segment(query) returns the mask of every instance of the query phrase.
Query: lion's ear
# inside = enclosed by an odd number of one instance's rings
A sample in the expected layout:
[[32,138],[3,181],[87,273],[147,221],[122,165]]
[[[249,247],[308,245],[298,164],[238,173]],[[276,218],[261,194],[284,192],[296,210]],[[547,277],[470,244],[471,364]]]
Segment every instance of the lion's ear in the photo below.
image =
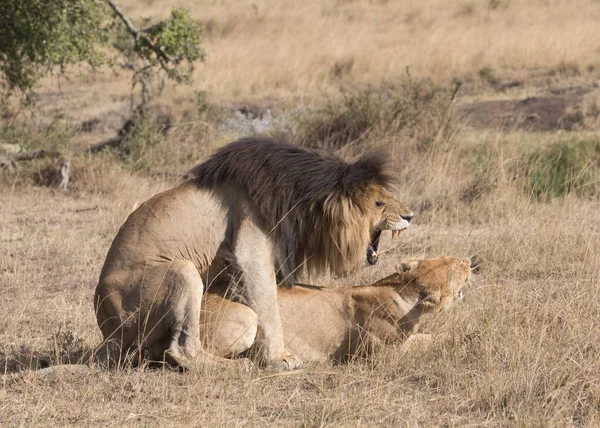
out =
[[397,272],[402,273],[402,272],[406,272],[416,268],[419,265],[420,261],[418,260],[405,260],[400,262],[396,267]]

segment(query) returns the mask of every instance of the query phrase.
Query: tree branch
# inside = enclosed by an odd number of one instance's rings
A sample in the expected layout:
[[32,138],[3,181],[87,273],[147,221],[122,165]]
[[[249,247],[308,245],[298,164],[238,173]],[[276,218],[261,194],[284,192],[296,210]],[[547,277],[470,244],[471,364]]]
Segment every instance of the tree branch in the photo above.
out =
[[141,30],[136,27],[130,19],[113,0],[106,0],[109,5],[126,26],[131,35],[132,35],[137,42],[143,36],[143,41],[157,56],[157,58],[161,66],[166,72],[170,71],[167,65],[168,62],[173,62],[173,60],[159,47],[152,43],[148,37],[144,36],[144,32],[156,28],[157,24],[154,25]]
[[124,22],[129,32],[133,35],[136,40],[140,37],[140,30],[137,29],[128,16],[124,14],[118,5],[112,0],[106,0],[107,2],[120,19]]

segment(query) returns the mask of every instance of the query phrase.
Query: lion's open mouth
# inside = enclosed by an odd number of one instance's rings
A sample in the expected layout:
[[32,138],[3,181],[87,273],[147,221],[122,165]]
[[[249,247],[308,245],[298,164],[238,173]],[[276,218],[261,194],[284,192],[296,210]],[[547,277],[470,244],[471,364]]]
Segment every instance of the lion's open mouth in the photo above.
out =
[[[370,265],[375,265],[378,261],[379,255],[383,253],[378,251],[380,237],[381,235],[381,230],[376,230],[371,236],[371,242],[367,250],[367,260]],[[404,228],[402,229],[392,230],[392,239],[393,239],[402,232]]]
[[371,237],[371,242],[367,250],[367,260],[370,265],[375,265],[378,261],[378,249],[381,232],[382,231],[378,230],[373,233]]

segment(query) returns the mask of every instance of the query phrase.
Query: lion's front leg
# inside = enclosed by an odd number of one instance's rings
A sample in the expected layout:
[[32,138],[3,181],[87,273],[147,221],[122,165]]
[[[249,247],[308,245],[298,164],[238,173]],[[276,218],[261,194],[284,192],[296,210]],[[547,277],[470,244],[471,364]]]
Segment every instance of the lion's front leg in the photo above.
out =
[[236,262],[240,271],[239,284],[239,292],[249,307],[255,311],[258,317],[258,326],[256,340],[251,352],[260,364],[280,370],[292,370],[301,366],[300,358],[286,351],[284,347],[282,327],[277,300],[277,289],[273,243],[249,216],[240,222],[235,239],[234,253]]

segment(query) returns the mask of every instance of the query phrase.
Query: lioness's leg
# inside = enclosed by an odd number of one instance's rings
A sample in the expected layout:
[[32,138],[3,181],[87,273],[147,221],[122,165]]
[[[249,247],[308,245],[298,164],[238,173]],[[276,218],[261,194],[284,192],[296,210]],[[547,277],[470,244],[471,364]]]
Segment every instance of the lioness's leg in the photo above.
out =
[[205,294],[202,301],[202,309],[200,317],[200,339],[206,350],[215,356],[229,358],[247,351],[254,343],[257,331],[257,314],[247,306],[237,303],[214,294]]
[[241,221],[235,237],[234,253],[236,262],[241,274],[241,288],[240,292],[248,306],[256,312],[258,319],[258,328],[253,352],[260,363],[279,369],[291,370],[299,367],[302,361],[297,357],[284,350],[282,327],[277,300],[277,289],[273,248],[271,240],[257,225],[249,216]]

